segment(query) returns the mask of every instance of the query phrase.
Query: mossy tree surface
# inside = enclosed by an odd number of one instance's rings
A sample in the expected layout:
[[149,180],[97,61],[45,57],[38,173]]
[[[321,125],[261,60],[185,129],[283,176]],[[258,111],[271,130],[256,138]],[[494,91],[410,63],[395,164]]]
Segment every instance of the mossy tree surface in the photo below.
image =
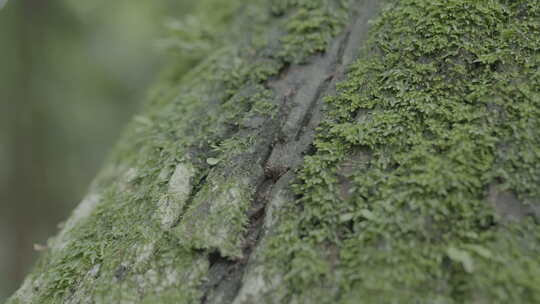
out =
[[[185,65],[173,66],[141,114],[135,118],[86,198],[73,214],[10,303],[540,303],[540,85],[540,3],[536,1],[439,1],[413,0],[389,1],[376,19],[362,53],[358,55],[369,17],[378,11],[376,1],[275,0],[238,5],[234,0],[226,7],[239,18],[224,17],[209,29],[230,28],[211,38],[200,34],[182,48],[200,47],[206,50],[197,67],[182,76]],[[239,29],[248,19],[253,26],[248,33]]]

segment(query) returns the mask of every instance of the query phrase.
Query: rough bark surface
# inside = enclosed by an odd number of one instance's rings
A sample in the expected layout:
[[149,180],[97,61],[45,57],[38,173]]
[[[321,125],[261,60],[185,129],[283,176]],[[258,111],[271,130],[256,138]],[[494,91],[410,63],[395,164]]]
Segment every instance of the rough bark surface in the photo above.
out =
[[[279,0],[254,2],[238,11],[239,18],[228,26],[237,30],[248,19],[254,27],[234,44],[226,44],[185,76],[172,75],[156,92],[142,114],[136,117],[89,193],[51,243],[48,251],[9,303],[475,303],[535,302],[540,296],[536,275],[540,274],[538,213],[539,150],[538,39],[523,39],[519,33],[539,31],[539,9],[522,1],[389,1],[386,11],[380,1]],[[369,20],[378,19],[368,40]],[[481,42],[470,43],[482,36],[491,37]],[[497,275],[493,268],[507,266]],[[526,74],[531,80],[515,79]],[[506,146],[520,142],[515,149]]]

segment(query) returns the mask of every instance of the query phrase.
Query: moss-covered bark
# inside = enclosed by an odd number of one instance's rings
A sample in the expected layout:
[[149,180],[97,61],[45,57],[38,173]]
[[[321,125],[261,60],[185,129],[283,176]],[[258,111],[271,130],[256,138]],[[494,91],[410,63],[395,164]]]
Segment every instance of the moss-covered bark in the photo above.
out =
[[[178,75],[174,64],[140,116],[136,116],[88,195],[55,238],[51,239],[48,251],[9,303],[517,303],[540,302],[540,229],[539,225],[540,141],[540,7],[536,1],[438,1],[416,0],[387,1],[385,11],[380,1],[276,0],[229,6],[238,18],[224,20],[219,26],[225,39],[211,39],[216,49],[188,74]],[[369,18],[376,20],[366,41]],[[250,30],[241,30],[249,20]]]

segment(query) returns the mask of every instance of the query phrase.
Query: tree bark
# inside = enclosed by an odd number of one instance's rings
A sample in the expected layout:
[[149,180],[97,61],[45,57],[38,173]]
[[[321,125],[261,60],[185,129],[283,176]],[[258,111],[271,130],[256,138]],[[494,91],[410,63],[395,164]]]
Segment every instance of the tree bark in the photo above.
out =
[[[382,2],[373,0],[343,1],[256,1],[239,10],[230,27],[236,40],[223,46],[185,76],[174,75],[174,67],[140,115],[136,116],[84,200],[78,206],[24,284],[8,303],[459,303],[533,302],[540,299],[538,254],[540,241],[538,196],[533,184],[540,180],[538,144],[539,109],[538,94],[538,38],[495,46],[470,40],[489,32],[495,44],[527,27],[532,35],[539,30],[540,11],[524,1],[465,1],[435,2],[416,0]],[[511,80],[514,70],[533,79]],[[368,41],[369,19],[378,20]],[[513,32],[499,33],[500,24],[508,26]],[[253,26],[248,30],[238,30],[248,22]],[[517,140],[528,141],[509,149]]]

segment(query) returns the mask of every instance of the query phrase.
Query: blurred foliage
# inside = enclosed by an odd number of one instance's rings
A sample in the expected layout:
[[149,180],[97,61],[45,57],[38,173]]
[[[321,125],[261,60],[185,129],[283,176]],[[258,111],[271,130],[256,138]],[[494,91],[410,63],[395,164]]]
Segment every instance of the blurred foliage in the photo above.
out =
[[[0,13],[0,302],[18,286],[24,274],[32,265],[35,254],[31,251],[34,243],[44,243],[48,237],[55,233],[57,224],[64,219],[82,196],[127,119],[133,114],[140,100],[145,97],[146,86],[156,77],[157,68],[164,55],[156,51],[156,45],[163,45],[164,40],[173,45],[181,45],[180,38],[161,38],[165,32],[163,21],[167,20],[172,35],[184,24],[190,24],[193,35],[206,35],[204,27],[198,30],[198,21],[194,16],[178,22],[182,16],[201,8],[193,1],[137,1],[121,0],[113,1],[97,0],[91,1],[57,0],[50,1],[21,0],[8,2]],[[186,52],[182,61],[185,68],[201,59],[188,56]],[[216,37],[209,36],[209,44],[200,48],[210,48]],[[168,46],[167,50],[179,48]]]

